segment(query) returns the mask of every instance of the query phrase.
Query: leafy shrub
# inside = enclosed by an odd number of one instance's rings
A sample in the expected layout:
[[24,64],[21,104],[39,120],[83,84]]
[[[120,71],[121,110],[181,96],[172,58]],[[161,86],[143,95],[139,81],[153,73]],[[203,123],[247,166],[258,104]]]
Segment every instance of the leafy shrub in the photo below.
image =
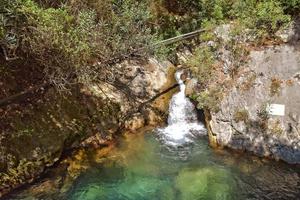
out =
[[28,0],[21,3],[17,10],[21,15],[25,17],[27,25],[26,28],[25,35],[22,39],[23,44],[22,49],[28,56],[37,60],[40,65],[44,68],[44,72],[49,79],[55,84],[59,86],[63,86],[68,83],[69,79],[72,77],[82,75],[75,72],[79,71],[92,60],[92,44],[96,26],[94,22],[94,13],[91,11],[85,11],[80,13],[77,18],[69,14],[67,10],[63,8],[56,9],[52,8],[45,9],[40,7],[35,3],[29,0]]
[[270,88],[270,92],[271,96],[275,96],[276,94],[278,95],[280,93],[281,89],[282,80],[281,80],[277,78],[272,78]]
[[[151,45],[159,39],[164,39],[201,28],[213,27],[221,23],[234,20],[239,22],[244,29],[251,29],[253,34],[259,39],[272,38],[277,30],[285,26],[290,20],[290,16],[285,14],[284,11],[293,12],[299,8],[299,0],[262,0],[258,2],[254,0],[243,1],[239,0],[153,0],[138,1],[132,0],[57,0],[53,1],[47,0],[2,0],[0,7],[0,44],[7,59],[20,57],[36,61],[40,66],[45,74],[45,78],[62,87],[68,83],[69,77],[76,77],[75,82],[89,82],[104,75],[103,68],[95,68],[92,64],[98,61],[102,64],[106,60],[118,57],[137,56],[146,56],[153,53]],[[203,83],[210,74],[212,55],[208,49],[204,49],[203,55],[199,55],[201,68],[194,68],[199,73]],[[213,38],[212,34],[204,34],[201,39],[209,40]],[[179,45],[169,47],[170,52],[175,50]],[[192,59],[190,65],[194,66],[198,59]],[[134,49],[144,49],[137,54]]]
[[270,37],[274,37],[274,33],[290,21],[290,16],[285,14],[284,11],[294,10],[300,7],[299,0],[264,0],[260,1],[252,0],[245,1],[241,0],[229,1],[231,0],[213,0],[209,1],[205,0],[185,0],[181,1],[177,0],[154,0],[151,5],[152,21],[156,26],[159,33],[165,38],[173,36],[203,27],[204,23],[208,21],[215,24],[219,24],[225,21],[237,20],[247,28],[251,29],[253,34],[260,40]]
[[249,51],[246,47],[245,44],[241,43],[237,40],[234,38],[232,39],[226,43],[226,47],[229,52],[228,59],[229,59],[231,64],[228,70],[231,76],[233,77],[237,74],[240,67],[247,63],[248,59]]
[[233,118],[235,122],[239,122],[242,121],[246,123],[247,121],[248,123],[249,118],[249,114],[247,110],[245,109],[238,109],[240,110],[236,110],[234,114]]
[[246,80],[242,83],[241,88],[244,92],[245,91],[250,90],[253,86],[257,77],[257,76],[254,72],[254,74],[249,75]]
[[269,129],[272,134],[278,135],[282,135],[284,132],[284,131],[279,120],[276,120],[276,121],[269,125],[270,126]]
[[218,87],[215,87],[210,89],[199,93],[196,99],[198,103],[197,108],[200,109],[207,109],[211,111],[216,113],[217,112],[220,110],[219,105],[223,97],[223,93],[222,89]]
[[[8,1],[6,0],[3,6],[5,11],[4,20],[13,22],[5,26],[3,31],[14,35],[17,42],[13,45],[17,46],[19,55],[36,61],[42,69],[47,79],[59,88],[65,88],[66,85],[76,82],[85,83],[89,83],[94,80],[102,77],[106,70],[113,70],[113,68],[105,66],[107,60],[121,57],[125,57],[135,52],[136,49],[141,49],[138,56],[144,56],[153,52],[149,45],[154,43],[155,38],[146,22],[149,18],[150,13],[147,12],[146,5],[132,0],[122,1],[102,1],[98,0],[77,2],[76,7],[67,2],[66,6],[55,4],[55,7],[47,1],[45,7],[42,0],[38,4],[32,0],[24,0]],[[96,9],[100,4],[107,9],[105,13]],[[93,65],[96,61],[103,63],[102,67]],[[0,43],[11,44],[7,40]],[[6,52],[10,49],[6,47]],[[116,5],[115,9],[111,8]]]
[[258,125],[261,129],[262,131],[266,131],[268,129],[269,115],[268,108],[268,104],[263,104],[259,109],[258,111],[257,109],[257,115],[259,119],[257,121]]
[[182,1],[176,0],[155,0],[150,3],[150,9],[152,17],[151,18],[151,23],[154,24],[153,29],[164,39],[168,38],[188,32],[191,30],[194,30],[200,27],[201,21],[199,16],[199,12],[201,8],[200,2],[196,0],[186,0]]
[[259,29],[266,32],[270,35],[272,35],[283,25],[289,22],[291,18],[287,15],[285,15],[283,10],[279,3],[278,3],[274,1],[264,1],[266,2],[262,2],[258,3],[257,7],[257,11],[255,17],[252,19],[254,19],[254,23],[253,23],[256,27],[256,29]]
[[281,4],[286,12],[296,15],[299,13],[300,7],[300,0],[280,0]]
[[267,104],[263,104],[259,109],[258,111],[257,109],[257,116],[263,121],[267,121],[269,119],[268,106]]
[[209,79],[211,79],[216,59],[211,48],[209,47],[199,47],[201,48],[197,48],[193,55],[188,61],[186,65],[190,68],[193,73],[197,78],[200,84],[205,85],[207,84]]

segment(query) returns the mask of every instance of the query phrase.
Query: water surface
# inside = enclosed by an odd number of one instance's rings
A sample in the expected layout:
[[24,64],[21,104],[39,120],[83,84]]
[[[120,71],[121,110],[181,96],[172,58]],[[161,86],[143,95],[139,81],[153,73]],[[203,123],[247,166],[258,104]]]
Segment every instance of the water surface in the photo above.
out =
[[299,171],[297,168],[281,163],[271,161],[263,160],[247,155],[242,156],[224,151],[215,152],[208,146],[206,138],[202,136],[198,138],[192,138],[193,142],[180,146],[167,146],[159,140],[159,133],[155,133],[141,134],[127,137],[120,142],[120,146],[111,153],[110,158],[104,163],[89,169],[80,175],[67,193],[66,199],[71,200],[97,200],[101,199],[114,200],[151,200],[155,199],[168,200],[192,200],[229,199],[299,199],[299,190],[300,184]]
[[[120,140],[117,147],[109,150],[109,154],[101,162],[102,156],[91,152],[91,156],[96,161],[87,167],[80,171],[80,175],[67,187],[62,186],[54,191],[48,191],[42,187],[37,186],[34,190],[16,195],[13,199],[24,199],[28,200],[45,199],[88,200],[227,200],[264,199],[268,200],[281,199],[293,200],[300,199],[300,169],[296,166],[292,166],[278,162],[261,159],[245,154],[241,155],[231,152],[211,149],[208,144],[204,125],[198,121],[194,106],[184,94],[185,86],[181,78],[181,72],[176,72],[176,79],[180,86],[180,92],[174,95],[170,103],[168,126],[148,132],[142,132],[138,134],[130,134]],[[75,164],[75,168],[83,166]],[[38,190],[37,195],[31,194]],[[88,160],[88,156],[83,159]],[[100,159],[100,163],[96,162]]]

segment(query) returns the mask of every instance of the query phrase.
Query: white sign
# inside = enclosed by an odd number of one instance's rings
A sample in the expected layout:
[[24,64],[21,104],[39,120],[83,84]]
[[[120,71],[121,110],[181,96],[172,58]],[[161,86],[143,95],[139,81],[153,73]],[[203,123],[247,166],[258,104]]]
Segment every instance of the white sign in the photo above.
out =
[[270,104],[268,107],[268,112],[270,115],[283,116],[285,115],[285,105],[279,104]]

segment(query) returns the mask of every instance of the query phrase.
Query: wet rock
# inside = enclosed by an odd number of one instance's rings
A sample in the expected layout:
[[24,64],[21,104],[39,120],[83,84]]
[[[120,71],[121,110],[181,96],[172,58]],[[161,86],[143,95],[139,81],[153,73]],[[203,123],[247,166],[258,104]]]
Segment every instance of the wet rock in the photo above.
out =
[[140,114],[137,114],[133,116],[132,119],[126,121],[125,124],[125,128],[130,131],[134,131],[139,129],[145,126],[145,121],[144,116]]
[[191,78],[193,79],[188,79],[185,84],[186,84],[186,87],[185,92],[186,96],[188,96],[192,95],[197,91],[199,91],[199,86],[198,82],[196,78]]

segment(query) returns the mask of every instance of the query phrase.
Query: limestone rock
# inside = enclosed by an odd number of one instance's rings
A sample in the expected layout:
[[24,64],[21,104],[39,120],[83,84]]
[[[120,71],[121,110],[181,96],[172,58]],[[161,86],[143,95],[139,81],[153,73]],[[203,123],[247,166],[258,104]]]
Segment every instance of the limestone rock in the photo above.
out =
[[225,25],[221,25],[217,27],[216,28],[214,32],[218,38],[220,38],[224,40],[225,41],[229,41],[231,39],[230,32],[232,28],[232,25],[230,24],[223,24]]
[[[211,117],[208,121],[212,135],[210,136],[211,140],[216,140],[217,145],[226,146],[235,149],[249,151],[261,156],[266,156],[285,161],[289,163],[300,163],[300,131],[299,127],[300,121],[300,86],[295,78],[300,72],[300,51],[295,46],[287,45],[279,45],[281,46],[271,47],[258,51],[252,51],[250,55],[250,61],[247,68],[238,80],[234,87],[226,94],[220,105],[220,111],[217,113],[210,113]],[[285,112],[284,116],[278,116],[269,114],[267,109],[269,104],[281,104],[285,106]],[[247,119],[237,119],[237,112],[248,112]],[[251,87],[243,87],[247,84],[251,79]]]

